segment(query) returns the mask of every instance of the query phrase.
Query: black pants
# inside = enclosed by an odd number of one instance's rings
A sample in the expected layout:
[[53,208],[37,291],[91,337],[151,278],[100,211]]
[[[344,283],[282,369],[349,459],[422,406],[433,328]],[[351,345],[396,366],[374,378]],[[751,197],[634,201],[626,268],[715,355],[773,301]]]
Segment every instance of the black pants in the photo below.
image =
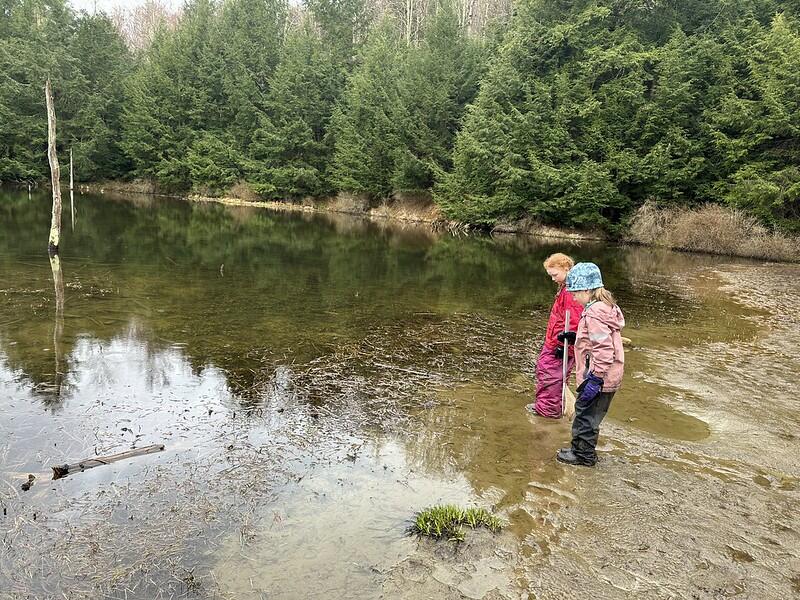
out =
[[584,403],[580,399],[576,400],[575,415],[572,426],[572,440],[571,444],[573,453],[579,458],[593,463],[597,461],[596,447],[599,436],[599,426],[609,409],[610,404],[615,392],[602,392],[593,399]]

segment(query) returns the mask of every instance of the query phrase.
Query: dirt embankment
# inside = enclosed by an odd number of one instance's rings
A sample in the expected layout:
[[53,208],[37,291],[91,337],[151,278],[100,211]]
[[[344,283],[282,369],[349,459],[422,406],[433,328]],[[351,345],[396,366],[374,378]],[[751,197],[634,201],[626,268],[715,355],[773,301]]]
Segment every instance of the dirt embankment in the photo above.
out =
[[321,198],[307,198],[297,201],[285,201],[263,200],[253,193],[247,186],[241,185],[234,186],[225,196],[208,196],[196,194],[185,195],[160,192],[154,184],[137,180],[136,182],[105,182],[84,184],[79,186],[80,191],[103,194],[108,192],[140,194],[187,199],[191,201],[216,203],[232,206],[258,207],[281,211],[339,213],[378,219],[388,219],[422,223],[453,228],[470,229],[463,224],[447,220],[429,196],[424,194],[397,194],[392,198],[376,203],[361,195],[347,194]]

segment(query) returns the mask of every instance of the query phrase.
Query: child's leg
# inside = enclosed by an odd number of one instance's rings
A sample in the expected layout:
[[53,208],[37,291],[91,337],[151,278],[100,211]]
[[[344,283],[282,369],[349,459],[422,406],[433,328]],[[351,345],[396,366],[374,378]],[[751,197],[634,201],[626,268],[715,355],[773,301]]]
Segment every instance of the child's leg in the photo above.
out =
[[614,392],[602,392],[590,402],[586,403],[577,401],[575,418],[572,425],[572,450],[575,456],[585,462],[593,464],[597,461],[596,447],[599,436],[599,426],[608,411]]
[[[545,347],[542,351],[537,362],[536,375],[537,380],[535,409],[537,413],[543,416],[555,418],[560,418],[562,413],[562,359],[553,355],[553,350]],[[568,365],[568,374],[574,363],[574,358],[570,357]]]

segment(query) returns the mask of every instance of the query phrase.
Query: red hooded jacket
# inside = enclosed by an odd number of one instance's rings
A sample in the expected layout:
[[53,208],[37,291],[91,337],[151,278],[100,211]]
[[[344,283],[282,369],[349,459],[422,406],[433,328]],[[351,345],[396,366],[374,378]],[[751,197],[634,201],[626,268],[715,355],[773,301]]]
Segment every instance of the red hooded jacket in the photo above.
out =
[[[566,289],[566,287],[562,285],[559,289],[552,307],[547,327],[545,341],[545,346],[550,349],[554,350],[563,345],[557,338],[558,334],[563,332],[565,323],[566,311],[569,310],[570,314],[570,323],[568,329],[570,331],[576,331],[583,310],[583,306],[575,301],[572,296]],[[573,348],[570,346],[569,352],[573,353]]]

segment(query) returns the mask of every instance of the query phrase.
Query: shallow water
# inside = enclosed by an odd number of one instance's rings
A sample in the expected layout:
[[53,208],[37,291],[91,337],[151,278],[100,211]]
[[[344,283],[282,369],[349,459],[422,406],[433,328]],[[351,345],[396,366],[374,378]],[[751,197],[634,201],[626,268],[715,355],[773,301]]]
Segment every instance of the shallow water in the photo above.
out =
[[[0,191],[0,500],[4,509],[0,588],[14,593],[153,598],[195,594],[228,597],[379,597],[396,578],[395,568],[423,550],[404,533],[413,512],[440,501],[488,506],[504,517],[518,550],[506,588],[485,575],[458,584],[437,570],[435,580],[473,598],[497,588],[508,594],[543,593],[536,572],[553,554],[571,549],[569,516],[587,509],[586,522],[618,519],[614,504],[589,509],[583,497],[601,469],[587,475],[557,466],[552,455],[569,438],[568,424],[531,418],[522,410],[533,394],[533,363],[554,291],[541,260],[557,249],[600,264],[625,313],[634,348],[628,351],[625,388],[614,399],[602,448],[608,460],[676,472],[680,486],[700,477],[771,493],[794,494],[798,475],[794,460],[757,461],[760,448],[778,449],[792,413],[780,404],[751,447],[740,443],[745,421],[741,411],[730,410],[705,368],[713,364],[718,375],[740,363],[744,346],[759,354],[768,312],[719,292],[730,273],[753,274],[756,263],[597,244],[451,234],[342,216],[295,214],[149,198],[78,195],[74,231],[66,218],[62,246],[63,308],[45,250],[49,219],[49,198]],[[166,451],[50,481],[49,466],[157,443]],[[719,551],[739,565],[759,561],[738,544]],[[739,391],[752,398],[761,392],[763,381],[743,379]],[[616,473],[601,481],[623,481],[638,494],[636,475]],[[19,489],[30,473],[37,477],[30,492]]]

